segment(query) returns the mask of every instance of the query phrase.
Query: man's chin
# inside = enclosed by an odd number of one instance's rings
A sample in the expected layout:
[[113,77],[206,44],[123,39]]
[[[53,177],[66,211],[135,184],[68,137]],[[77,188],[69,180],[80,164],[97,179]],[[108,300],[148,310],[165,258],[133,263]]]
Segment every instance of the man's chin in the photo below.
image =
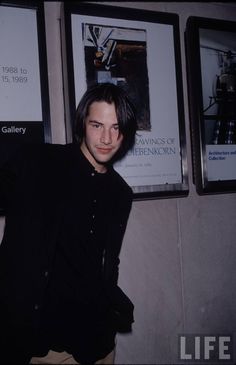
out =
[[103,163],[107,163],[111,160],[112,160],[114,155],[116,154],[114,153],[101,152],[96,154],[96,158],[97,162],[102,164]]
[[99,158],[101,157],[97,158],[96,157],[96,162],[100,165],[105,165],[109,163],[109,162],[112,158],[113,157],[105,158],[107,157]]

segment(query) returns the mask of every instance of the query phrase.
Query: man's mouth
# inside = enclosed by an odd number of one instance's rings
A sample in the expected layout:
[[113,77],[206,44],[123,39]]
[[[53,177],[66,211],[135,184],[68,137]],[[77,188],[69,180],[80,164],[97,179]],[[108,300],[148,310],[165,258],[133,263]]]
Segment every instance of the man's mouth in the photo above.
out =
[[105,154],[107,154],[111,152],[112,150],[112,148],[97,147],[97,149],[100,153]]

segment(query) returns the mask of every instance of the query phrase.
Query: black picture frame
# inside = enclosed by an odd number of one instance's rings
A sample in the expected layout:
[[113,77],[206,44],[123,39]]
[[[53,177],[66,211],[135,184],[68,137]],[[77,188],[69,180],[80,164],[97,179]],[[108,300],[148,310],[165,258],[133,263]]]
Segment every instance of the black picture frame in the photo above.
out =
[[[28,143],[30,144],[41,143],[51,143],[51,128],[49,94],[45,28],[44,11],[44,2],[34,1],[30,2],[26,1],[0,1],[0,42],[1,46],[0,63],[0,81],[1,85],[0,94],[0,168],[12,156],[20,145]],[[4,210],[0,207],[0,215],[4,215]]]
[[[183,100],[181,60],[179,32],[179,18],[177,14],[147,11],[121,7],[96,4],[65,2],[62,10],[64,17],[62,31],[65,40],[64,55],[64,72],[67,83],[66,91],[69,101],[69,109],[67,115],[67,122],[68,138],[73,138],[73,125],[75,118],[76,107],[82,95],[90,83],[107,81],[117,83],[123,83],[136,107],[145,100],[149,105],[144,105],[140,108],[143,118],[138,119],[139,129],[134,149],[115,167],[121,175],[133,189],[135,200],[142,200],[183,196],[188,195],[188,184],[185,127]],[[106,40],[105,51],[99,53],[101,46]],[[140,97],[139,92],[146,90],[144,96]],[[142,79],[142,91],[139,85],[139,79]],[[141,59],[139,67],[134,63]],[[124,59],[130,63],[124,67]],[[133,79],[136,83],[132,89]],[[149,111],[151,118],[147,118]],[[134,92],[135,88],[140,91]],[[156,113],[157,104],[159,109]]]
[[198,195],[210,194],[231,193],[236,191],[236,22],[228,21],[218,19],[190,16],[187,21],[185,35],[188,87],[190,118],[192,145],[193,169],[193,177]]

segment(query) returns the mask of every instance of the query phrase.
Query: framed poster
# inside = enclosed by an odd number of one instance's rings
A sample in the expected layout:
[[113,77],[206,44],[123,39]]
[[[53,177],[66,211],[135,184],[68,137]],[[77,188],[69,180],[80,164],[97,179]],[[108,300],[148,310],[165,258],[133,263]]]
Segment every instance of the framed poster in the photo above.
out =
[[[14,152],[17,147],[23,143],[34,143],[51,142],[49,102],[45,31],[44,18],[44,7],[43,2],[4,1],[0,3],[0,106],[0,168]],[[0,206],[0,215],[4,214],[3,210]]]
[[21,143],[30,142],[51,142],[48,84],[45,31],[44,20],[44,7],[43,2],[25,2],[21,1],[15,2],[0,2],[0,106],[0,143],[6,144]]
[[192,135],[194,177],[197,193],[202,194],[228,193],[236,191],[236,23],[222,20],[196,17],[189,17],[185,33],[189,94],[190,116]]
[[178,15],[111,6],[65,2],[64,7],[64,29],[66,45],[66,61],[68,73],[68,86],[70,109],[70,122],[73,126],[76,107],[87,87],[95,83],[110,82],[121,86],[125,89],[136,108],[138,121],[138,130],[134,147],[122,160],[116,163],[114,167],[133,189],[135,199],[152,199],[161,197],[182,196],[188,194],[185,135],[179,33]]

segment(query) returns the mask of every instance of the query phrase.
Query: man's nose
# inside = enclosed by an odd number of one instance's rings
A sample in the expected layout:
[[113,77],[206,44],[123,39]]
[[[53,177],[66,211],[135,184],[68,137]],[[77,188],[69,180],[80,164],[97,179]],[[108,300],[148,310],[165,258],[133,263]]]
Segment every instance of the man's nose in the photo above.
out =
[[106,129],[104,128],[101,135],[101,142],[105,144],[110,144],[112,142],[111,131],[108,129]]

